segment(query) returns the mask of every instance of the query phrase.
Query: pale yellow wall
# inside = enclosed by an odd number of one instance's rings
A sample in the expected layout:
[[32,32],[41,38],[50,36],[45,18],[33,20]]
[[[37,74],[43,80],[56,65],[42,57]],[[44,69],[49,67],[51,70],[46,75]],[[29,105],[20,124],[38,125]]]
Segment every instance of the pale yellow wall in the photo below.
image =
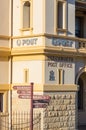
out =
[[28,76],[29,80],[28,78],[28,83],[32,82],[37,83],[42,83],[42,61],[40,60],[34,60],[26,61],[22,60],[24,61],[19,61],[13,62],[12,78],[12,83],[15,83],[13,84],[18,83],[24,83],[24,70],[27,69],[29,73]]
[[33,33],[36,34],[43,33],[43,29],[44,25],[43,27],[44,23],[43,24],[44,21],[44,16],[43,15],[44,11],[44,7],[43,2],[45,1],[41,0],[33,0]]
[[0,35],[8,35],[9,33],[9,0],[1,0],[0,3]]
[[0,40],[0,47],[9,47],[9,40],[1,39]]
[[0,84],[7,84],[9,81],[9,62],[7,61],[8,62],[4,61],[0,61]]

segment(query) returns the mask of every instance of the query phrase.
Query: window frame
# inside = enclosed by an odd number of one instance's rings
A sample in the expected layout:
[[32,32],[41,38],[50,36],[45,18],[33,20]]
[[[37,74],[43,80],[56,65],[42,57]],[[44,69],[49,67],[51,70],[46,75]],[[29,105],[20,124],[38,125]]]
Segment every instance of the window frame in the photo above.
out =
[[24,83],[28,83],[29,81],[29,69],[25,68],[24,71]]
[[[21,25],[21,29],[19,30],[24,31],[28,31],[33,30],[32,25],[32,0],[21,0],[21,22],[22,20]],[[30,21],[30,26],[29,27],[25,27],[23,26],[24,16],[23,17],[24,9],[24,4],[27,2],[31,3],[30,4],[30,19],[29,23]]]
[[62,69],[58,69],[58,84],[60,85],[64,84],[64,70]]
[[[80,38],[84,38],[84,17],[82,16],[76,16],[75,19],[75,36]],[[80,28],[76,30],[76,21],[78,19],[80,26],[79,25]],[[79,31],[80,31],[79,36],[76,35],[76,31],[78,30]],[[78,26],[77,25],[77,27],[78,27]],[[79,30],[79,29],[80,29],[80,30]]]
[[[65,0],[56,0],[56,31],[59,32],[57,31],[62,32],[67,32],[67,1]],[[63,14],[62,18],[63,16],[63,22],[62,20],[63,24],[62,22],[62,28],[59,28],[58,25],[58,17],[59,19],[58,12],[58,4],[61,3],[63,4],[63,9],[62,16]]]

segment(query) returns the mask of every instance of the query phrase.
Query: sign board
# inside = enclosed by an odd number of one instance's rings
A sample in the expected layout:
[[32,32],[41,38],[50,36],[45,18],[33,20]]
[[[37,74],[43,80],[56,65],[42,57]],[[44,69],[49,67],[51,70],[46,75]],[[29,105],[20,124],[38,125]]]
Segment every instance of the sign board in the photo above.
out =
[[[46,108],[49,103],[50,99],[51,98],[47,95],[39,95],[41,96],[37,95],[32,96],[34,97],[38,96],[37,99],[34,99],[33,97],[33,108]],[[39,99],[39,97],[40,97],[40,98]]]
[[13,86],[13,89],[16,90],[31,90],[31,86]]
[[47,104],[48,103],[33,103],[33,108],[46,108]]
[[33,87],[34,83],[30,83],[30,85],[28,86],[24,85],[26,86],[21,85],[19,86],[13,86],[13,89],[16,90],[17,90],[18,97],[22,99],[30,99],[30,130],[33,130]]
[[20,94],[30,94],[32,93],[28,90],[17,90],[17,93]]
[[25,86],[21,85],[19,86],[13,86],[13,89],[16,90],[17,90],[18,98],[25,99],[31,99],[32,97],[31,92],[32,94],[33,89],[32,91],[32,86]]
[[16,42],[17,46],[32,46],[37,44],[38,39],[36,38],[26,38],[28,39],[24,38],[22,39],[17,39]]
[[31,95],[22,95],[24,94],[20,95],[22,94],[18,95],[18,98],[25,99],[31,99]]
[[46,100],[44,99],[49,100],[50,98],[50,96],[48,95],[33,95],[33,99],[38,100]]
[[49,103],[49,100],[33,100],[33,103]]

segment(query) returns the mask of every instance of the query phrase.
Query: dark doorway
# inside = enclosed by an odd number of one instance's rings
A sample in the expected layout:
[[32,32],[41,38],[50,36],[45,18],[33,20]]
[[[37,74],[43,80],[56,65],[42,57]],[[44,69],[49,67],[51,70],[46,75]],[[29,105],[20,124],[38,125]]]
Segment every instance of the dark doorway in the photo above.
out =
[[79,77],[78,83],[79,87],[78,96],[78,110],[83,110],[83,80],[80,78]]

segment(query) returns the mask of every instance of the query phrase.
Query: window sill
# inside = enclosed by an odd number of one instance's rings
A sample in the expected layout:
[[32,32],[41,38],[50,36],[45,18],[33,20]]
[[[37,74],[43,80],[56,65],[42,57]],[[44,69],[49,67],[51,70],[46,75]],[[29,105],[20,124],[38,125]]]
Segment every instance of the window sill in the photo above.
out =
[[33,28],[21,28],[20,31],[29,31],[33,30]]
[[65,32],[67,32],[67,29],[57,28],[56,27],[56,31]]

